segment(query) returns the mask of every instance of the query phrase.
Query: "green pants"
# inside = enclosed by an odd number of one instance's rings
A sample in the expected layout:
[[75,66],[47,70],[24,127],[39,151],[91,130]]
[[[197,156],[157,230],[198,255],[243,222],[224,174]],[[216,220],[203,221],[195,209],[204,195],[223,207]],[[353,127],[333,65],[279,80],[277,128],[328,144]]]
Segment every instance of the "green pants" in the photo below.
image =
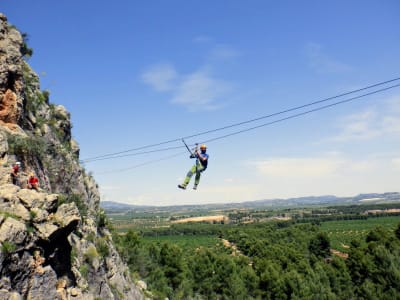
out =
[[183,183],[184,187],[188,185],[193,174],[196,174],[195,179],[195,181],[194,185],[196,186],[198,185],[200,180],[201,174],[205,169],[200,163],[198,163],[194,165],[193,166],[189,171]]

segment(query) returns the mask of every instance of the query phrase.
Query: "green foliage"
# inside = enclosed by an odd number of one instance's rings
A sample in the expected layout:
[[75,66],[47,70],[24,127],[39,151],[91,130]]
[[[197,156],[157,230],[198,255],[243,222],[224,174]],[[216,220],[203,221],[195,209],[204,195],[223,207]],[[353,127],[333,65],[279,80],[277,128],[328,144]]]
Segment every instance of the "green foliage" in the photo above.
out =
[[105,257],[109,256],[109,248],[106,240],[104,239],[106,238],[98,238],[96,241],[96,248],[100,257],[105,258]]
[[94,233],[92,232],[91,232],[87,234],[86,239],[87,240],[93,243],[93,241],[94,243],[96,238]]
[[30,220],[33,221],[37,215],[37,212],[32,210],[29,211]]
[[23,43],[20,50],[23,57],[28,58],[30,58],[33,54],[33,49],[29,47],[27,43],[28,43],[29,38],[27,33],[22,33]]
[[213,236],[203,235],[190,236],[186,235],[174,235],[170,236],[142,236],[142,242],[146,244],[155,243],[160,243],[169,242],[173,244],[177,245],[184,251],[192,251],[192,250],[200,247],[207,248],[211,248],[216,247],[220,249],[223,247],[220,241],[217,237]]
[[[398,236],[400,226],[374,227],[364,234],[362,239],[349,242],[348,259],[330,255],[331,239],[324,227],[325,222],[318,226],[310,224],[298,224],[277,222],[234,226],[199,224],[195,225],[173,226],[165,231],[156,231],[156,236],[147,231],[142,233],[129,230],[125,236],[115,235],[113,238],[124,260],[128,262],[131,272],[145,279],[153,295],[158,299],[249,299],[399,299],[400,283],[400,240]],[[334,224],[341,228],[347,227],[349,231],[352,224],[357,228],[359,222],[367,222],[367,220],[341,220],[336,223],[329,223],[329,230],[334,230]],[[231,248],[221,247],[218,237],[231,241]],[[206,232],[211,235],[199,235]],[[232,247],[236,247],[240,251],[235,251]],[[385,223],[383,219],[377,223]]]
[[21,219],[21,217],[16,215],[16,214],[13,213],[0,211],[0,214],[4,216],[6,218],[11,217],[9,218],[17,219],[17,220]]
[[400,224],[398,224],[396,230],[395,229],[395,234],[398,239],[400,239]]
[[18,135],[13,135],[9,134],[7,138],[8,143],[9,147],[9,153],[15,155],[19,157],[28,157],[26,158],[35,157],[43,159],[43,156],[47,149],[47,145],[45,140],[41,137],[31,136],[26,137]]
[[114,295],[117,295],[118,299],[124,299],[124,294],[120,291],[119,291],[115,285],[111,284],[110,285],[111,290]]
[[25,85],[24,86],[24,93],[25,97],[24,106],[25,111],[31,112],[35,115],[36,113],[42,105],[48,102],[49,92],[47,91],[42,92],[37,90],[38,79],[32,72],[27,64],[23,64],[23,76]]
[[79,271],[83,278],[88,279],[89,270],[89,266],[88,264],[84,264],[80,266]]
[[49,103],[50,93],[50,91],[48,90],[43,90],[42,92],[42,96],[45,103]]
[[29,212],[29,219],[26,224],[26,229],[28,233],[33,233],[35,230],[34,224],[34,220],[36,217],[38,212],[31,210]]
[[96,219],[97,223],[97,227],[99,228],[103,228],[109,225],[109,221],[103,209],[100,209]]
[[29,233],[34,233],[35,231],[35,227],[29,223],[27,223],[26,226],[26,231]]
[[321,230],[327,233],[331,242],[332,248],[337,249],[344,252],[348,252],[348,246],[355,240],[361,240],[365,239],[369,232],[378,226],[380,226],[388,230],[394,230],[398,225],[400,221],[400,216],[392,216],[388,217],[377,217],[360,220],[343,220],[323,222],[321,225]]
[[377,227],[368,234],[364,243],[355,244],[351,249],[349,254],[349,258],[346,262],[352,279],[355,285],[355,292],[359,298],[371,299],[375,298],[384,299],[399,299],[398,292],[400,288],[400,243],[393,233],[391,233],[381,227]]
[[326,233],[318,233],[317,235],[310,240],[308,248],[311,254],[316,256],[322,258],[328,257],[330,253],[330,242],[328,237]]
[[[261,211],[233,213],[235,224],[214,225],[206,224],[170,224],[167,220],[172,215],[179,219],[191,213],[168,213],[157,211],[152,216],[150,212],[139,212],[113,215],[112,221],[120,232],[135,228],[141,231],[130,231],[124,236],[115,235],[113,238],[122,256],[129,264],[131,272],[145,279],[151,292],[159,299],[165,298],[174,299],[400,299],[398,286],[394,281],[399,282],[400,234],[399,216],[384,217],[363,215],[365,209],[376,209],[397,208],[398,204],[376,205],[303,209],[283,209],[279,215],[296,214],[296,221],[284,222],[256,222],[278,213]],[[349,253],[348,259],[331,254],[330,247]],[[231,247],[222,247],[219,237],[230,241]],[[180,284],[174,284],[177,269],[181,271]],[[255,223],[245,225],[242,221],[255,217]],[[183,259],[170,259],[171,252]]]
[[99,255],[95,246],[91,245],[90,245],[87,250],[84,254],[84,256],[85,260],[89,263],[93,263],[94,260],[99,257]]
[[70,259],[72,263],[75,259],[76,259],[78,255],[78,251],[77,251],[76,247],[72,247],[70,254]]
[[16,250],[16,245],[13,243],[8,241],[4,241],[2,244],[2,248],[1,248],[4,255],[7,256]]

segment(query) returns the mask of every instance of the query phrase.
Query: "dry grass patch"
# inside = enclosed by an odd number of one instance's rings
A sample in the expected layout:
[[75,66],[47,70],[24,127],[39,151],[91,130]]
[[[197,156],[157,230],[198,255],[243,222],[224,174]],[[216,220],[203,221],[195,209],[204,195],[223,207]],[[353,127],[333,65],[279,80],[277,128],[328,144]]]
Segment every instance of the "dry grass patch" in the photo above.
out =
[[211,223],[216,222],[222,222],[222,221],[226,222],[230,219],[226,216],[222,215],[217,215],[213,216],[206,216],[196,217],[186,218],[174,221],[172,223],[178,224],[180,223],[199,222],[207,222]]

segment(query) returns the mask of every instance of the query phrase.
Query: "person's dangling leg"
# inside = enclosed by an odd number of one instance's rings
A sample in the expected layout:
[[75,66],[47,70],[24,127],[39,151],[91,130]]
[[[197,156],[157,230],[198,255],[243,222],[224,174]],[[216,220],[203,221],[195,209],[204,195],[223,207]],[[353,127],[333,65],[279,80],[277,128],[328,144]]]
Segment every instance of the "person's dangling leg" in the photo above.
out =
[[201,176],[201,172],[205,170],[204,169],[201,165],[197,165],[196,172],[195,180],[194,184],[193,189],[196,190],[198,185],[200,181]]
[[177,186],[180,188],[185,189],[186,189],[186,187],[190,181],[190,180],[194,173],[196,173],[196,165],[194,165],[189,171],[186,176],[186,178],[185,178],[183,183]]

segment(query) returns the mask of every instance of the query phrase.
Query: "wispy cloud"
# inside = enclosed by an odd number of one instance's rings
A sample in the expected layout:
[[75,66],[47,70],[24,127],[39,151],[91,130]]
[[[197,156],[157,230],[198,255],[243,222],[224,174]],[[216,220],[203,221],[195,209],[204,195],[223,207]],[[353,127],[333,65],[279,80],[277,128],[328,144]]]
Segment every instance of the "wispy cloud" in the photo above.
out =
[[388,109],[392,112],[400,115],[400,95],[396,96],[394,96],[390,98],[386,101]]
[[348,72],[353,68],[349,65],[339,61],[332,57],[324,53],[321,45],[316,43],[308,43],[305,48],[306,54],[309,60],[310,65],[316,72],[321,73],[335,73]]
[[330,140],[334,141],[341,142],[356,140],[368,140],[376,137],[380,135],[381,133],[377,126],[377,122],[378,114],[371,110],[367,110],[360,113],[350,115],[343,118],[342,119],[339,126],[341,128],[341,132]]
[[209,36],[205,35],[200,35],[193,38],[193,42],[196,43],[203,44],[205,43],[209,43],[213,41],[213,38]]
[[185,107],[190,111],[196,111],[215,110],[224,106],[224,100],[231,89],[231,85],[224,80],[213,77],[208,70],[202,70],[191,73],[187,75],[180,75],[171,64],[164,64],[162,65],[153,66],[144,72],[141,76],[144,82],[159,92],[167,92],[171,94],[170,102],[177,105],[181,105]]
[[382,105],[368,108],[361,112],[346,116],[340,119],[338,126],[341,132],[328,140],[338,142],[343,142],[357,140],[369,140],[383,136],[400,136],[400,109],[397,108],[400,106],[400,97],[396,98],[392,98],[386,101],[382,101]]
[[233,59],[239,56],[240,55],[238,51],[230,46],[229,45],[225,45],[219,44],[221,45],[217,45],[211,50],[210,54],[210,58],[214,60],[220,60],[224,61]]
[[382,126],[385,132],[400,134],[400,96],[396,96],[398,97],[393,97],[386,101],[386,107],[382,123]]
[[158,64],[151,67],[143,73],[141,77],[143,81],[151,86],[158,91],[168,91],[174,88],[174,82],[177,78],[178,75],[174,67],[170,64]]
[[385,157],[367,156],[354,158],[346,155],[322,155],[313,157],[276,157],[261,159],[249,162],[249,166],[258,173],[258,182],[263,184],[266,193],[280,197],[292,197],[329,194],[338,195],[354,195],[359,193],[395,191],[398,186],[398,179],[400,175],[400,162],[398,156]]
[[320,177],[333,175],[339,168],[343,166],[344,161],[336,158],[332,159],[326,158],[273,158],[252,162],[252,164],[256,167],[257,171],[263,175],[279,177],[298,177],[302,178],[307,177]]
[[172,103],[184,105],[191,111],[208,110],[214,110],[220,108],[222,105],[219,100],[229,91],[229,84],[221,80],[212,77],[205,72],[197,72],[187,76],[182,80],[174,91],[174,95],[171,101]]
[[176,105],[180,105],[185,107],[190,111],[197,111],[216,110],[225,106],[228,102],[228,95],[230,95],[233,89],[233,84],[224,79],[220,76],[216,76],[221,65],[232,61],[239,56],[239,52],[229,45],[215,42],[212,37],[205,35],[200,35],[192,39],[193,43],[200,44],[205,48],[204,61],[201,65],[194,67],[192,72],[186,73],[179,73],[173,63],[164,63],[151,66],[141,74],[142,81],[150,86],[156,91],[161,92],[168,93],[170,98],[169,102]]
[[394,158],[392,159],[392,163],[394,167],[400,170],[400,157],[398,158]]

